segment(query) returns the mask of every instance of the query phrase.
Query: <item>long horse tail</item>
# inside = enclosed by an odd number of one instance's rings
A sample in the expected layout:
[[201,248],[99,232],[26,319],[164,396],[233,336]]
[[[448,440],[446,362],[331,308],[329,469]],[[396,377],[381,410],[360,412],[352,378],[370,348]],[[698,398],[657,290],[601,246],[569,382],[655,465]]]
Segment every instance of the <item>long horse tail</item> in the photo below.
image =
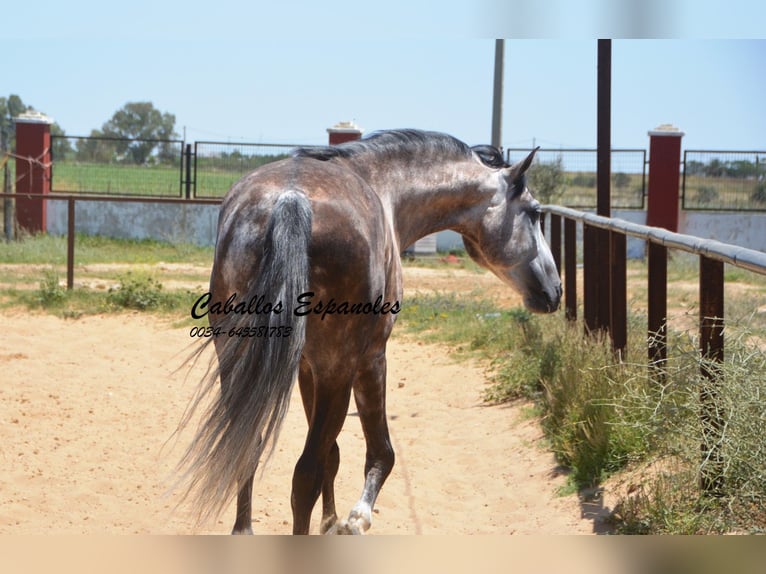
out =
[[278,302],[282,303],[281,313],[268,313],[263,336],[251,337],[236,336],[236,330],[253,324],[260,315],[229,314],[222,324],[216,342],[219,367],[210,371],[185,416],[184,425],[206,396],[217,387],[216,380],[221,377],[220,391],[206,408],[196,435],[179,464],[185,470],[186,494],[196,500],[198,522],[217,517],[255,471],[262,458],[268,458],[272,452],[288,407],[292,389],[297,376],[301,354],[305,343],[305,316],[292,316],[290,309],[300,294],[308,290],[309,264],[308,248],[311,235],[312,214],[309,200],[302,192],[289,190],[278,198],[266,226],[259,272],[249,286],[245,301],[262,296],[277,308]]

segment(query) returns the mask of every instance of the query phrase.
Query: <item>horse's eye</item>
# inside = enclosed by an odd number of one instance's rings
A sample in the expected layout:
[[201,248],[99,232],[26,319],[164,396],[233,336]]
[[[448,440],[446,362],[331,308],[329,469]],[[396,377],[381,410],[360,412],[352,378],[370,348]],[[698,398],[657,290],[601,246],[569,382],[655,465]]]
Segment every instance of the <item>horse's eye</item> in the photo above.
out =
[[536,205],[527,210],[530,219],[533,224],[537,224],[540,219],[541,213],[540,205]]

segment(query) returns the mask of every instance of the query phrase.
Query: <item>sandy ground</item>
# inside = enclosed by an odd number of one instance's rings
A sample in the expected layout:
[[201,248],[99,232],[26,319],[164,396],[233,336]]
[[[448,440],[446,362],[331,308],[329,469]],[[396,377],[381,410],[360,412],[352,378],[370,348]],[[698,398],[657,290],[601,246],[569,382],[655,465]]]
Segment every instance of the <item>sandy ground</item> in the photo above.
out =
[[[189,507],[171,489],[176,463],[191,433],[172,436],[205,367],[190,367],[186,361],[192,341],[188,328],[173,328],[168,321],[144,314],[93,316],[70,320],[19,310],[5,313],[3,342],[0,348],[0,462],[0,533],[33,534],[145,533],[150,534],[228,533],[234,520],[233,504],[219,520],[194,528]],[[482,366],[452,361],[448,349],[396,335],[389,345],[388,410],[397,463],[378,500],[370,534],[584,534],[604,531],[600,518],[608,509],[556,493],[567,480],[546,448],[539,425],[525,404],[486,407],[480,400],[487,378]],[[256,534],[291,532],[289,495],[292,470],[305,438],[306,425],[296,390],[276,451],[255,487],[254,513]],[[364,442],[353,404],[340,439],[341,467],[336,483],[339,514],[344,515],[359,497],[363,481]],[[457,281],[465,291],[482,288],[505,304],[518,304],[514,295],[488,274],[409,269],[404,280],[417,290],[449,290]],[[320,508],[316,509],[311,529],[316,530]]]

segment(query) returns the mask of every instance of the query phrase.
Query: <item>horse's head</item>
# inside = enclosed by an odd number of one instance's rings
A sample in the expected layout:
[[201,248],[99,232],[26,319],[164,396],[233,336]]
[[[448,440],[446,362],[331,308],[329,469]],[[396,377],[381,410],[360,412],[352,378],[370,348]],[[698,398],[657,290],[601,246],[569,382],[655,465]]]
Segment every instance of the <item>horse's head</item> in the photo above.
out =
[[523,160],[512,166],[502,168],[493,173],[486,190],[491,198],[472,237],[462,236],[468,253],[476,262],[492,271],[522,294],[525,306],[533,312],[552,312],[558,309],[562,292],[560,279],[550,250],[541,230],[540,219],[540,204],[532,196],[526,185],[526,172],[530,166],[537,150],[535,149]]

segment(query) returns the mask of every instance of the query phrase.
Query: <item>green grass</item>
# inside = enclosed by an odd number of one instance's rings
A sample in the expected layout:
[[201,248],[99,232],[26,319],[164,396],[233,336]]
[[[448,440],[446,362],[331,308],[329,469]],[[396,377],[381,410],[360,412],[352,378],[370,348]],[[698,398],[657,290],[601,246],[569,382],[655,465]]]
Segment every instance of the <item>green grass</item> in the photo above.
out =
[[52,171],[52,188],[55,192],[70,193],[88,192],[101,194],[181,197],[181,176],[180,167],[163,165],[143,166],[124,164],[57,162]]
[[720,210],[731,209],[743,209],[750,210],[755,209],[766,210],[766,184],[753,179],[726,177],[706,177],[695,175],[687,175],[685,183],[685,207],[690,208],[696,208]]
[[[75,245],[75,285],[95,281],[104,288],[78,288],[68,291],[64,286],[66,274],[66,242],[64,238],[38,234],[12,243],[0,243],[0,264],[19,265],[19,269],[10,268],[0,272],[0,307],[7,308],[22,306],[32,310],[41,310],[67,317],[131,310],[149,311],[186,318],[194,301],[201,295],[200,289],[166,289],[165,284],[174,281],[206,287],[213,258],[213,248],[182,244],[173,244],[151,240],[124,240],[77,235]],[[180,268],[166,267],[167,262],[182,264]],[[104,265],[90,270],[88,265]],[[40,285],[37,289],[29,289],[33,285]]]
[[40,311],[67,318],[76,318],[89,315],[130,311],[142,311],[156,313],[168,318],[172,317],[176,318],[175,325],[202,325],[205,321],[194,321],[190,315],[190,309],[201,294],[188,289],[166,290],[158,280],[150,274],[129,271],[119,275],[113,286],[103,290],[80,288],[68,290],[64,287],[61,274],[52,267],[42,271],[37,290],[10,288],[0,289],[0,308],[16,308],[20,306],[33,311]]
[[[128,240],[76,234],[75,241],[75,264],[80,265],[99,263],[121,263],[154,264],[162,262],[169,263],[187,263],[197,265],[212,265],[213,247],[201,247],[189,244],[177,244],[148,239],[144,240]],[[34,236],[27,236],[18,241],[0,243],[0,263],[66,265],[67,244],[66,237],[42,234]]]
[[[183,195],[181,170],[179,165],[138,165],[118,163],[80,162],[67,160],[56,162],[52,171],[52,188],[55,192],[70,193],[79,193],[84,192],[101,194],[179,197]],[[222,197],[237,180],[257,167],[288,156],[284,154],[241,157],[239,160],[216,158],[201,158],[197,159],[196,182],[197,195],[201,197]]]

